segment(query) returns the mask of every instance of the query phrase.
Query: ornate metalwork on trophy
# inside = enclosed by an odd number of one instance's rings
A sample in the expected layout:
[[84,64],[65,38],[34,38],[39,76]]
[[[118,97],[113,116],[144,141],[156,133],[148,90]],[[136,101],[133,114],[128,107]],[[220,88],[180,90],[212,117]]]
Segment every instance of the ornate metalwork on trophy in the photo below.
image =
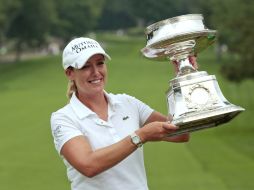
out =
[[214,127],[229,121],[245,109],[232,104],[223,96],[215,76],[214,75],[210,75],[205,71],[198,71],[191,59],[196,56],[203,50],[215,42],[216,38],[216,31],[207,29],[204,25],[203,20],[203,16],[198,14],[190,14],[171,18],[153,24],[147,27],[145,32],[147,36],[147,44],[141,51],[144,56],[149,59],[161,61],[169,61],[175,65],[177,72],[176,77],[170,81],[170,89],[167,94],[167,98],[169,114],[173,115],[173,123],[180,127],[179,129],[171,135],[175,135],[207,128]]

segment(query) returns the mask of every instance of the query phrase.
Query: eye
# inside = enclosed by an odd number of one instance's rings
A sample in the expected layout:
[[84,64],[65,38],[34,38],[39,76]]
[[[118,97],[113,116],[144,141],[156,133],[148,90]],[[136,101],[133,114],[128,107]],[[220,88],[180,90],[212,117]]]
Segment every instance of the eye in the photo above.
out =
[[103,65],[106,63],[103,61],[101,61],[97,63],[98,66]]
[[85,65],[80,69],[83,70],[87,69],[91,67],[90,64],[87,64]]

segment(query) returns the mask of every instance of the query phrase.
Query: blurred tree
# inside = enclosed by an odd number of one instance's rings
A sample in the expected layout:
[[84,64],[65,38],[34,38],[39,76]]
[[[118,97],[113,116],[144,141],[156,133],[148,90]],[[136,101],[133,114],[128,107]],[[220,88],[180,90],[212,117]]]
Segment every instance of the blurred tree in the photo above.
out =
[[68,40],[74,36],[78,36],[83,35],[89,31],[90,31],[95,28],[98,19],[100,15],[104,4],[104,0],[72,0],[74,1],[66,0],[54,0],[56,9],[57,17],[57,19],[53,21],[53,26],[51,31],[52,35],[57,36],[64,39],[64,40]]
[[51,0],[41,0],[37,1],[31,0],[20,0],[21,5],[16,15],[8,28],[6,32],[8,37],[13,39],[16,41],[16,45],[17,59],[19,59],[22,49],[26,45],[33,47],[38,46],[45,42],[46,37],[49,33],[49,29],[51,24],[51,22],[54,18],[54,8],[53,4]]
[[100,16],[99,22],[97,28],[100,29],[112,30],[119,29],[124,29],[130,27],[135,26],[136,23],[131,11],[132,7],[131,8],[130,0],[105,0],[105,4],[103,8],[101,18]]
[[8,0],[0,0],[0,44],[1,44],[6,36],[6,33],[11,25],[13,21],[17,16],[19,12],[21,5],[20,1],[18,0],[6,1]]
[[176,1],[172,0],[159,0],[161,1],[148,0],[138,1],[134,0],[130,0],[130,1],[132,8],[133,13],[138,21],[144,23],[145,25],[153,23],[164,19],[190,13],[189,4],[188,0],[180,0]]
[[[212,28],[213,26],[211,22],[212,9],[213,9],[212,5],[210,4],[210,0],[205,1],[203,0],[185,0],[187,1],[186,3],[190,12],[191,13],[198,14],[202,14],[204,17],[205,25]],[[216,4],[215,6],[220,6],[220,4]]]
[[98,28],[101,29],[108,29],[110,30],[115,29],[132,27],[137,25],[143,27],[154,22],[155,22],[172,17],[177,16],[184,14],[189,14],[191,10],[190,7],[192,7],[192,3],[190,3],[190,0],[180,0],[176,1],[172,0],[162,0],[159,2],[152,0],[145,0],[141,1],[133,0],[105,0],[105,4],[101,18],[100,17]]
[[209,17],[211,22],[215,29],[217,29],[219,33],[219,43],[227,45],[229,50],[230,59],[227,63],[222,66],[222,72],[228,79],[236,81],[240,81],[246,78],[254,78],[254,48],[252,47],[254,43],[254,1],[252,0],[226,0],[222,1],[218,0],[207,0],[205,5],[204,3],[202,8],[209,10]]

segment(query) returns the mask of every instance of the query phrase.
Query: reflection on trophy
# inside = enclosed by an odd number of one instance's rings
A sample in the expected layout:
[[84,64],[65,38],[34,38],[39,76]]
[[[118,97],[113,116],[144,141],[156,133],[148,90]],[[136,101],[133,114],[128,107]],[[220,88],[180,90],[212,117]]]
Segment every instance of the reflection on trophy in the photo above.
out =
[[167,98],[169,114],[170,114],[174,117],[172,123],[180,127],[175,133],[169,135],[175,135],[207,128],[214,127],[229,121],[245,109],[238,106],[231,104],[223,95],[214,75],[208,75],[206,71],[197,71],[197,69],[190,60],[190,57],[197,56],[197,54],[215,42],[216,38],[216,31],[207,29],[203,23],[203,16],[198,14],[190,14],[171,18],[153,24],[147,27],[145,32],[147,36],[147,44],[141,51],[146,58],[159,61],[168,60],[176,66],[177,70],[177,74],[175,78],[170,81],[170,89],[167,94]]

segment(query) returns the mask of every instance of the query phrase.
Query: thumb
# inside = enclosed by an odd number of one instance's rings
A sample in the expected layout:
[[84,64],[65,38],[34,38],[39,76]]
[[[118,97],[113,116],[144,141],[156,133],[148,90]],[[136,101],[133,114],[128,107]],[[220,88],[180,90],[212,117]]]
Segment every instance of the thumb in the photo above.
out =
[[178,127],[175,125],[171,123],[166,122],[162,124],[162,127],[166,130],[175,130],[179,128],[180,127]]

